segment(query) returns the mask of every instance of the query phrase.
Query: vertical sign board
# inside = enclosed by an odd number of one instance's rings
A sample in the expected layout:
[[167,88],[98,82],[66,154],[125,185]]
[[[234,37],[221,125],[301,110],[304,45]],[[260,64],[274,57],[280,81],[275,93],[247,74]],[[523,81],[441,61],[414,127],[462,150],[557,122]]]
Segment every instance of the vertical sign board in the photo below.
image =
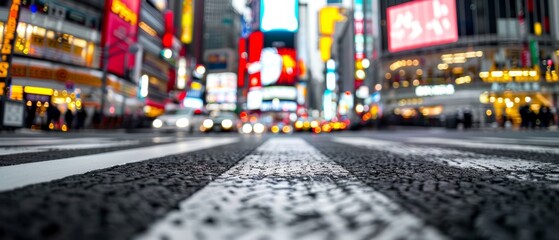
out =
[[9,10],[8,17],[4,30],[5,30],[2,42],[2,47],[0,50],[0,82],[4,83],[4,95],[0,102],[0,126],[5,127],[23,127],[24,117],[24,107],[23,102],[11,100],[9,99],[11,83],[11,63],[15,40],[17,36],[17,27],[19,19],[21,0],[13,0]]
[[4,101],[2,101],[2,115],[1,113],[2,119],[1,126],[6,127],[23,127],[24,119],[24,106],[23,102],[11,100],[9,99],[4,99]]
[[248,61],[249,65],[248,69],[249,79],[249,87],[261,87],[261,69],[260,62],[261,54],[263,49],[264,41],[264,34],[259,31],[255,31],[249,36],[248,43],[249,48],[248,51]]
[[356,72],[364,72],[361,62],[365,57],[365,32],[364,15],[363,0],[355,0],[354,3],[354,43],[355,47],[354,51],[355,69],[356,75],[354,85],[356,90],[362,85],[364,80],[364,76],[359,76]]
[[238,81],[237,86],[240,88],[244,87],[245,81],[245,76],[247,65],[248,56],[247,47],[247,39],[245,38],[240,38],[238,44],[238,57],[239,61],[238,66]]
[[141,1],[133,0],[105,0],[105,6],[104,23],[102,39],[102,46],[108,49],[109,58],[108,63],[108,71],[120,76],[125,76],[125,69],[132,69],[135,61],[135,56],[128,54],[129,47],[137,42],[140,5]]
[[2,47],[0,50],[0,82],[5,83],[5,88],[4,93],[8,99],[10,93],[9,89],[11,84],[11,79],[10,70],[15,40],[17,36],[17,28],[19,17],[21,0],[13,0],[9,10],[8,18],[5,26],[5,30],[4,35],[2,41]]
[[194,14],[194,0],[184,0],[183,5],[181,24],[182,26],[181,36],[181,40],[184,44],[188,44],[192,43],[193,37]]

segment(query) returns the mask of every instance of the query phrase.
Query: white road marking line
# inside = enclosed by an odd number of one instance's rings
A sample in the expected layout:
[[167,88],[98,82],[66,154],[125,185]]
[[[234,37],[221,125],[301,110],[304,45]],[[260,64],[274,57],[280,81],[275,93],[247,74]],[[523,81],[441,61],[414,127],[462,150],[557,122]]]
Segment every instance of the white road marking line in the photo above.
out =
[[397,142],[364,138],[348,138],[336,137],[332,140],[335,142],[361,147],[365,147],[409,157],[416,156],[423,157],[425,160],[450,165],[448,166],[463,168],[470,168],[487,171],[507,171],[510,178],[522,180],[541,180],[541,178],[532,176],[529,171],[538,170],[538,172],[545,172],[550,173],[543,177],[543,180],[554,181],[559,181],[559,172],[555,171],[557,165],[542,162],[530,161],[505,157],[491,156],[456,150],[434,147],[430,147],[416,146]]
[[433,144],[437,144],[450,145],[469,148],[495,149],[498,150],[515,150],[531,152],[542,153],[546,153],[559,154],[559,148],[553,147],[534,146],[528,145],[504,144],[474,142],[466,140],[462,140],[442,138],[435,138],[427,137],[417,138],[413,137],[411,138],[407,138],[406,142],[416,143]]
[[3,147],[5,148],[0,148],[0,156],[16,154],[23,153],[28,153],[35,152],[33,153],[48,151],[48,149],[39,149],[32,147],[11,147],[7,148]]
[[404,210],[398,205],[382,194],[362,183],[345,169],[331,161],[308,143],[298,138],[278,138],[269,140],[250,155],[191,197],[180,203],[180,209],[171,212],[151,226],[147,232],[137,237],[138,240],[153,239],[366,239],[372,238],[381,239],[446,239],[439,232]]
[[23,153],[34,153],[50,151],[59,150],[78,150],[83,149],[104,148],[117,147],[133,145],[139,144],[141,142],[138,140],[125,140],[123,141],[114,141],[94,143],[79,143],[75,144],[71,143],[58,145],[50,145],[38,147],[0,147],[0,156],[5,155],[9,155]]
[[39,183],[50,181],[73,175],[82,174],[91,171],[129,163],[144,161],[150,159],[171,155],[195,151],[219,146],[236,142],[237,138],[204,138],[198,140],[168,144],[136,149],[132,149],[99,154],[75,157],[63,159],[30,163],[10,166],[0,167],[0,191],[4,191]]
[[[165,143],[174,141],[178,141],[183,140],[178,138],[172,137],[168,136],[170,137],[153,137],[152,140],[153,143]],[[196,139],[194,138],[193,138],[191,139]]]
[[546,138],[532,137],[520,139],[503,138],[493,137],[475,137],[474,140],[491,143],[505,143],[526,144],[534,144],[555,145],[559,145],[559,138]]
[[0,146],[29,146],[40,145],[38,146],[49,145],[69,144],[76,143],[95,143],[113,140],[110,138],[68,138],[64,139],[58,138],[36,138],[34,139],[16,139],[12,140],[8,139],[4,139],[0,140]]

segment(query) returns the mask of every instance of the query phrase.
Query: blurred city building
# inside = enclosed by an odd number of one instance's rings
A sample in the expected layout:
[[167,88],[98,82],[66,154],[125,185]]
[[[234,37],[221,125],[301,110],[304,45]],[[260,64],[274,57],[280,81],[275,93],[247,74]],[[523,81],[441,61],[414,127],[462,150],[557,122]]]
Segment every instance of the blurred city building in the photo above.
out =
[[[145,0],[141,1],[123,0],[94,0],[90,1],[44,0],[21,1],[21,14],[17,28],[17,36],[11,73],[13,77],[10,98],[24,101],[28,107],[26,116],[30,117],[28,127],[45,128],[64,130],[79,126],[74,123],[70,126],[57,114],[51,113],[70,111],[76,115],[86,116],[80,127],[88,126],[103,127],[142,127],[142,119],[155,117],[163,113],[167,105],[181,95],[179,90],[186,89],[190,73],[184,63],[186,56],[186,46],[195,39],[193,35],[194,9],[183,6],[193,1],[171,0]],[[0,38],[3,35],[11,1],[1,1],[0,6]]]
[[[101,56],[101,33],[103,18],[103,1],[38,1],[21,1],[20,16],[14,48],[14,55],[11,68],[12,79],[11,98],[25,102],[27,109],[34,118],[27,121],[27,127],[46,128],[63,128],[64,123],[58,113],[59,121],[48,122],[47,119],[55,116],[48,116],[47,112],[58,112],[63,114],[67,111],[77,112],[82,109],[86,110],[90,117],[99,106],[101,94],[100,88],[102,74],[100,70]],[[134,89],[134,85],[119,76],[111,75],[108,81],[109,85],[114,87],[114,93],[122,94],[127,86]],[[9,15],[11,1],[1,1],[0,6],[0,37],[3,37]]]
[[395,1],[374,1],[373,11],[379,10],[374,27],[380,29],[381,38],[376,39],[378,31],[374,30],[375,45],[381,49],[374,49],[371,59],[374,70],[372,88],[381,93],[381,100],[384,110],[385,118],[401,124],[456,127],[460,124],[467,124],[470,120],[482,126],[493,124],[508,124],[519,125],[522,119],[519,109],[523,106],[527,106],[537,113],[542,106],[557,107],[559,87],[557,74],[559,29],[558,21],[559,3],[553,0],[529,0],[525,1],[505,0],[488,1],[474,0],[459,1],[449,0],[427,1]]
[[206,109],[210,111],[216,111],[220,110],[229,111],[237,111],[237,94],[238,56],[237,52],[238,48],[238,40],[241,36],[241,15],[245,5],[241,4],[240,9],[235,9],[232,1],[206,0],[204,7],[204,56],[203,60],[206,68],[206,72],[203,98],[199,95],[200,101],[204,101]]

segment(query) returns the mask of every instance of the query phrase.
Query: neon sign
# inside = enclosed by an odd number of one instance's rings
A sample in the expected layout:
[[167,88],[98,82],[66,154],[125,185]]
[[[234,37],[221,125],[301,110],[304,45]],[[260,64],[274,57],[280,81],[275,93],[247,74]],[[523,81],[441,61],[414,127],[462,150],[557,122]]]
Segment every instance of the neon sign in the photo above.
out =
[[111,11],[117,15],[122,19],[132,25],[136,25],[137,23],[138,17],[136,13],[120,0],[114,0],[112,5],[111,7]]
[[108,60],[108,71],[118,76],[125,76],[126,71],[133,69],[136,63],[135,55],[121,50],[126,49],[138,41],[138,25],[142,25],[143,29],[147,29],[145,24],[139,24],[139,19],[140,5],[142,1],[132,0],[105,0],[105,5],[104,22],[101,45],[108,48],[109,59]]
[[[9,13],[5,28],[5,32],[4,37],[2,40],[2,48],[0,51],[0,78],[0,82],[7,82],[7,78],[9,77],[9,73],[11,62],[11,57],[13,52],[13,48],[14,42],[16,38],[16,31],[18,22],[20,6],[20,0],[13,0]],[[11,84],[5,84],[8,86]]]

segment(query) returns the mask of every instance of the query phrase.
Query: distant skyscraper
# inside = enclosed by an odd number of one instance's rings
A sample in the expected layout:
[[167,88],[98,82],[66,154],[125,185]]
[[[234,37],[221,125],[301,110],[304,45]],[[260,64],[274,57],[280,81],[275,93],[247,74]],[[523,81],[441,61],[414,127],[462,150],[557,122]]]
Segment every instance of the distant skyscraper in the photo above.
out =
[[235,12],[231,1],[215,0],[205,0],[204,19],[204,49],[236,48],[237,41],[237,37],[240,33],[238,23],[241,20]]

